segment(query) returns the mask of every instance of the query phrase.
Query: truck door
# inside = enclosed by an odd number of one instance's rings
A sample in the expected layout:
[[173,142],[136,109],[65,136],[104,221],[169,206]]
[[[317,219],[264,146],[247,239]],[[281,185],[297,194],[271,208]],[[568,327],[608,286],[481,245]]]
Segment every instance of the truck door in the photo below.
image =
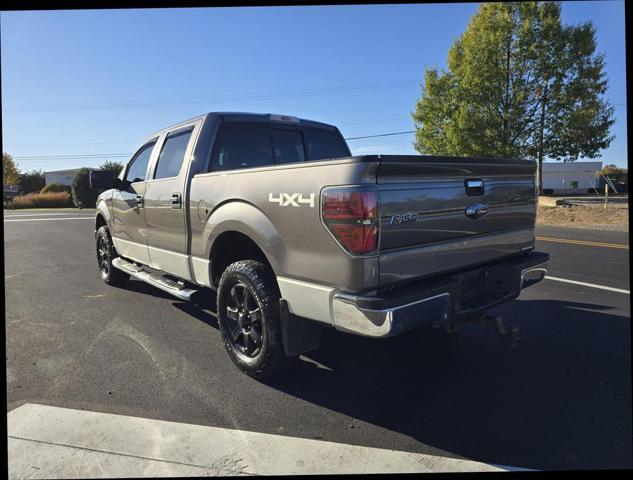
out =
[[151,267],[170,273],[185,279],[191,279],[187,251],[186,198],[185,199],[189,163],[193,150],[193,133],[198,124],[194,123],[176,128],[166,133],[147,183],[145,194],[145,209],[147,232],[147,243]]
[[112,210],[113,226],[112,237],[114,245],[120,255],[145,264],[149,264],[149,257],[147,247],[146,226],[145,222],[144,201],[147,173],[154,150],[158,138],[154,138],[142,146],[134,155],[122,173],[123,189],[113,191]]

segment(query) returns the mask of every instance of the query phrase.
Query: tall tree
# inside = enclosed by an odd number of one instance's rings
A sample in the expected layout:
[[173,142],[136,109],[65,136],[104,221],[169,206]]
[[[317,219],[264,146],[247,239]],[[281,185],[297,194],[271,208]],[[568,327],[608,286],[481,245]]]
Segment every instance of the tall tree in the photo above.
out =
[[18,168],[13,159],[11,155],[7,153],[3,153],[2,159],[3,161],[3,171],[2,175],[3,179],[3,184],[10,185],[16,185],[19,179],[19,172]]
[[541,190],[542,162],[545,157],[572,162],[582,157],[597,158],[603,148],[607,148],[614,137],[609,132],[614,122],[613,108],[604,96],[607,89],[604,55],[596,53],[595,29],[590,22],[578,25],[562,25],[560,4],[555,2],[505,2],[501,3],[483,3],[460,38],[456,39],[449,52],[447,71],[426,68],[422,94],[412,115],[416,128],[415,148],[421,153],[436,154],[533,158],[538,161],[538,183]]

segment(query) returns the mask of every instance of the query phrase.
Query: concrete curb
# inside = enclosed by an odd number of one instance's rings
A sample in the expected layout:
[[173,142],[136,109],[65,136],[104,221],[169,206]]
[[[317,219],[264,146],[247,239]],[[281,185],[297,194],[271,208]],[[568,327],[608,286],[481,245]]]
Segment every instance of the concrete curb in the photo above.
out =
[[26,404],[8,413],[9,478],[47,478],[173,476],[258,475],[277,475],[349,473],[406,473],[492,471],[516,470],[512,467],[501,467],[464,459],[459,459],[269,434],[179,423],[31,404]]

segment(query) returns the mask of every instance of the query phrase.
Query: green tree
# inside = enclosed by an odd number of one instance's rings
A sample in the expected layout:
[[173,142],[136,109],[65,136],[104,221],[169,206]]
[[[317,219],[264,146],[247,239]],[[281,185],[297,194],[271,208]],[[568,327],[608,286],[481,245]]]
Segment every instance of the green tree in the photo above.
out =
[[18,183],[19,177],[19,172],[18,168],[13,159],[11,155],[7,153],[3,153],[3,174],[2,172],[3,180],[3,184],[10,185],[14,185]]
[[541,187],[542,162],[545,157],[572,162],[582,157],[597,158],[615,137],[608,134],[613,123],[613,108],[604,97],[607,87],[604,55],[596,53],[595,29],[590,22],[578,25],[562,25],[560,4],[555,2],[482,3],[463,35],[456,39],[448,54],[447,71],[430,68],[425,69],[423,89],[412,116],[416,127],[415,147],[420,153],[433,154],[532,158],[538,161],[539,191]]
[[613,164],[605,165],[602,170],[602,174],[618,182],[627,182],[628,169],[620,168]]
[[18,184],[19,190],[21,194],[26,194],[36,192],[40,192],[45,185],[45,178],[44,173],[40,170],[33,170],[19,175]]
[[115,176],[119,174],[124,167],[124,166],[121,162],[107,160],[98,167],[102,170],[114,172]]
[[98,192],[90,188],[89,177],[90,168],[82,167],[75,175],[72,180],[71,188],[73,203],[78,207],[80,206],[84,208],[94,208],[96,205],[96,199],[98,195]]

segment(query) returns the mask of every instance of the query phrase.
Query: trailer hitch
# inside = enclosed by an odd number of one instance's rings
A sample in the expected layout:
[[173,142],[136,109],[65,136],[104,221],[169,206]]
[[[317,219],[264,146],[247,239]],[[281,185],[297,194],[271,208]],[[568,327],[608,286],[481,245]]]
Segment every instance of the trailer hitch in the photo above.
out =
[[501,316],[494,316],[484,313],[476,321],[482,326],[489,328],[494,328],[499,336],[499,337],[507,339],[511,342],[512,347],[515,348],[520,340],[519,330],[519,326],[511,326],[509,330],[507,329]]

